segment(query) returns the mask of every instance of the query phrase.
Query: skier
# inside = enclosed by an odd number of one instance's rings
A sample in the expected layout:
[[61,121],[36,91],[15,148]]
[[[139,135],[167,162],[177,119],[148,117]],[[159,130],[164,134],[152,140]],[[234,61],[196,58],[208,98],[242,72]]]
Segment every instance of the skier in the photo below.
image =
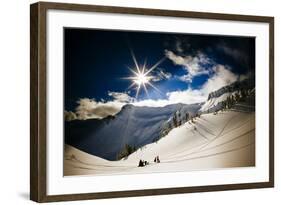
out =
[[143,167],[144,166],[144,162],[141,160],[140,159],[138,167]]
[[160,163],[160,161],[159,156],[156,156],[154,160],[155,163]]

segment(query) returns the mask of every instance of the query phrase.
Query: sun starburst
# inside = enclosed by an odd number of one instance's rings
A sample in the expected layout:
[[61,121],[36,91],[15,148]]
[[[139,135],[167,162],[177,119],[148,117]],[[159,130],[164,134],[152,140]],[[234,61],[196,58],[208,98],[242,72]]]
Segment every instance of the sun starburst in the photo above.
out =
[[155,77],[150,74],[152,74],[151,72],[161,64],[165,59],[166,58],[163,58],[153,65],[152,67],[148,68],[146,66],[146,59],[144,62],[142,67],[140,69],[140,67],[132,50],[131,51],[132,59],[133,59],[135,66],[135,68],[133,69],[129,67],[128,68],[133,74],[133,76],[128,77],[124,78],[132,81],[132,84],[127,88],[129,89],[133,87],[135,87],[136,91],[136,100],[142,87],[143,88],[147,96],[149,96],[147,86],[148,85],[152,88],[159,92],[161,91],[153,85],[151,81]]

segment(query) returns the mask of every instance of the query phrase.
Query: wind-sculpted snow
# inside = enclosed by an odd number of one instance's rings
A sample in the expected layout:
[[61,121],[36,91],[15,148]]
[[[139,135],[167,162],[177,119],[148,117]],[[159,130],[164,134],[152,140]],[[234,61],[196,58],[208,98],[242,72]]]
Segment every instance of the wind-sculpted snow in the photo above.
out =
[[70,145],[90,154],[109,160],[116,160],[117,156],[126,144],[138,148],[157,140],[158,140],[163,124],[177,111],[195,113],[200,109],[201,105],[197,104],[188,105],[184,104],[175,104],[162,107],[139,107],[129,104],[124,106],[118,114],[101,120],[94,119],[90,120],[76,120],[68,122],[65,122],[65,142]]

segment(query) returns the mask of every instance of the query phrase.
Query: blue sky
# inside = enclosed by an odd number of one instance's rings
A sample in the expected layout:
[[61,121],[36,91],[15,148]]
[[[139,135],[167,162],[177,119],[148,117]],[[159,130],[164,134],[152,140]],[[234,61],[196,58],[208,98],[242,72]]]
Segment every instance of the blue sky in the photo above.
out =
[[[236,37],[163,33],[118,31],[65,28],[64,33],[64,98],[65,110],[72,111],[78,115],[86,115],[83,117],[101,118],[119,111],[124,104],[131,103],[136,105],[159,106],[181,102],[189,104],[204,101],[209,92],[255,73],[255,39],[246,37]],[[131,78],[136,76],[137,67],[143,68],[144,64],[144,73],[153,68],[147,75],[146,92],[142,83],[137,93],[138,84],[130,85],[136,81]],[[107,108],[100,116],[99,111]],[[161,64],[154,65],[161,60]],[[136,62],[132,59],[134,55]]]

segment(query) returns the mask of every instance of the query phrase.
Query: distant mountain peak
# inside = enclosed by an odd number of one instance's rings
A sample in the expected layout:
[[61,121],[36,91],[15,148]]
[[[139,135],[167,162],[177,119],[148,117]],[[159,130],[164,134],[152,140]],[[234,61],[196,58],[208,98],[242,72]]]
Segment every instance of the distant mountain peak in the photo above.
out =
[[126,144],[138,148],[155,141],[160,137],[163,124],[165,124],[175,112],[179,110],[183,113],[189,112],[192,113],[197,113],[201,106],[197,104],[188,105],[179,103],[177,104],[173,104],[161,107],[136,106],[129,104],[124,105],[121,110],[117,115],[98,120],[86,120],[78,122],[74,121],[66,122],[65,127],[65,137],[66,143],[90,154],[110,160],[116,160],[116,157],[124,147]]
[[133,104],[127,103],[129,104],[126,104],[120,109],[123,110],[131,109],[135,106]]
[[236,91],[240,89],[247,89],[254,88],[255,86],[255,81],[254,77],[250,77],[250,78],[245,79],[241,81],[239,80],[236,81],[219,89],[209,93],[208,98],[207,100],[211,100],[210,99],[219,97],[224,94],[226,93],[230,93]]

